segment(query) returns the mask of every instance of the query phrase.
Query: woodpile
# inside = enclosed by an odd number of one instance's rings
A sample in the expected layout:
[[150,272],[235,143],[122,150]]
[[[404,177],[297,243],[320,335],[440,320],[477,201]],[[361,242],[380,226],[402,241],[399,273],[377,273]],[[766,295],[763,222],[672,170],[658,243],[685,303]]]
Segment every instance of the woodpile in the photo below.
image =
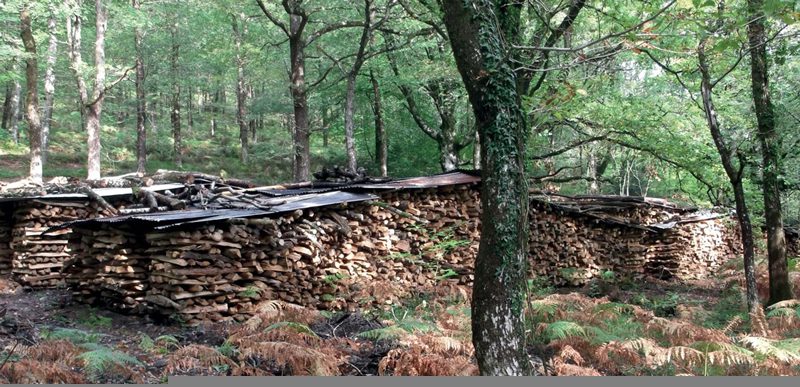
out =
[[111,309],[141,313],[145,311],[144,299],[149,288],[150,258],[146,255],[143,238],[137,234],[123,229],[113,229],[108,226],[97,230],[82,229],[73,231],[69,236],[69,248],[74,252],[73,257],[64,262],[63,272],[66,276],[66,282],[73,291],[73,296],[77,301],[89,304],[97,304]]
[[687,216],[687,210],[658,203],[644,203],[641,198],[621,198],[600,196],[577,200],[552,202],[538,198],[532,199],[530,220],[531,226],[530,252],[534,274],[548,277],[557,285],[582,285],[605,270],[634,277],[650,276],[685,280],[702,278],[711,273],[729,258],[736,255],[739,250],[738,232],[730,219],[713,216]]
[[[472,272],[480,238],[480,195],[474,184],[457,184],[428,188],[377,190],[378,201],[294,208],[269,215],[270,206],[294,203],[298,196],[259,197],[257,191],[228,191],[226,206],[239,207],[250,200],[259,204],[256,218],[221,217],[140,227],[135,221],[103,222],[75,229],[71,244],[74,255],[65,269],[76,299],[120,310],[174,317],[190,325],[207,321],[244,320],[254,313],[260,301],[277,299],[322,309],[351,309],[368,304],[385,305],[416,291],[446,288],[450,284],[472,285]],[[533,197],[530,206],[530,246],[531,274],[547,277],[556,285],[581,285],[609,269],[620,275],[695,278],[709,274],[736,250],[727,219],[692,217],[690,210],[652,199],[608,197]],[[218,205],[224,202],[213,189],[192,193]],[[297,193],[313,198],[316,193]]]
[[12,265],[12,251],[10,247],[11,237],[11,221],[10,212],[7,208],[0,207],[0,276],[7,276],[11,273]]
[[704,278],[717,269],[730,258],[737,255],[741,249],[741,244],[737,228],[729,219],[710,219],[706,221],[687,223],[659,234],[650,237],[648,241],[646,273],[663,279],[677,278],[683,280]]
[[259,300],[277,299],[320,308],[344,308],[366,303],[384,304],[403,295],[393,294],[377,298],[372,291],[376,286],[410,291],[447,282],[471,283],[471,268],[477,249],[479,222],[477,192],[466,187],[446,187],[443,191],[419,190],[389,193],[377,202],[301,210],[271,218],[239,219],[176,230],[152,230],[135,235],[116,229],[111,223],[98,230],[75,229],[76,257],[68,270],[76,299],[86,302],[107,305],[119,310],[144,311],[178,318],[189,325],[206,321],[243,320],[253,313]]
[[54,201],[30,200],[17,205],[14,209],[12,217],[13,223],[10,245],[12,251],[12,273],[16,281],[26,287],[56,287],[64,284],[64,275],[61,271],[64,261],[71,256],[68,244],[68,240],[71,230],[67,228],[43,234],[48,228],[60,225],[65,222],[80,219],[87,219],[109,214],[94,202],[84,201]]

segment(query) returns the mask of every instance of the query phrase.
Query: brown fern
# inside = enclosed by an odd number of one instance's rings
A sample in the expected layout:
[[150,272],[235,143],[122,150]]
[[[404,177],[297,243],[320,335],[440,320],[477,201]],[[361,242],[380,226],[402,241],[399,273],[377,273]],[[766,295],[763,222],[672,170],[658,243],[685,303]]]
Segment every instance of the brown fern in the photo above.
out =
[[234,361],[220,353],[214,348],[198,344],[191,344],[181,348],[169,355],[167,361],[167,365],[164,371],[166,375],[171,375],[179,373],[197,372],[208,373],[214,371],[214,366],[218,367],[222,365],[232,367],[236,365]]
[[84,384],[88,382],[85,377],[74,369],[66,365],[62,362],[55,362],[41,361],[29,359],[23,359],[17,362],[6,364],[0,371],[0,378],[12,384]]
[[331,353],[325,353],[319,350],[286,342],[252,342],[240,348],[241,357],[251,363],[270,362],[276,366],[282,374],[291,375],[308,375],[325,376],[338,375],[340,359]]

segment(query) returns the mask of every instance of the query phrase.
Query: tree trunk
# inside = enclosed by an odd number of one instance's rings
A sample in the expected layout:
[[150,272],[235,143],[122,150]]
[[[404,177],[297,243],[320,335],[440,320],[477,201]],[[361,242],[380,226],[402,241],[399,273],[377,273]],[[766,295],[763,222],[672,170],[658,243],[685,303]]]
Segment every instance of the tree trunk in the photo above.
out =
[[45,94],[44,105],[42,113],[42,128],[41,133],[42,155],[42,163],[45,164],[47,160],[49,145],[50,130],[52,121],[55,91],[55,67],[57,60],[58,39],[57,34],[57,23],[55,14],[55,10],[51,9],[48,21],[48,33],[49,37],[48,41],[47,60],[47,64],[45,72],[44,87]]
[[101,177],[101,149],[100,128],[102,108],[105,92],[104,88],[106,75],[105,64],[105,36],[107,28],[107,10],[103,5],[101,0],[95,0],[96,18],[95,61],[95,81],[92,99],[87,116],[88,147],[87,168],[87,178],[91,180],[99,180]]
[[763,190],[765,217],[767,232],[767,247],[769,267],[769,304],[793,298],[788,275],[788,263],[786,253],[786,243],[783,225],[780,186],[782,167],[781,152],[782,148],[780,135],[777,130],[769,89],[766,46],[767,40],[763,9],[763,0],[748,0],[748,9],[750,20],[748,27],[748,38],[750,47],[752,92],[757,121],[757,136],[761,144],[763,163]]
[[179,57],[179,44],[177,38],[177,24],[173,24],[171,31],[172,38],[171,61],[171,68],[173,80],[173,87],[171,105],[170,117],[172,128],[174,150],[174,162],[178,168],[182,168],[182,135],[181,131],[180,102],[180,90],[178,61]]
[[[19,127],[20,109],[21,89],[21,85],[18,79],[15,77],[12,83],[12,88],[11,98],[9,104],[9,109],[7,125],[7,129],[11,131],[12,137],[17,145],[19,142]],[[16,57],[12,62],[11,71],[15,76],[19,72],[19,67]]]
[[373,109],[375,124],[376,154],[375,152],[376,163],[378,163],[380,172],[380,176],[384,177],[388,176],[388,170],[387,166],[388,156],[388,145],[387,136],[382,115],[381,93],[380,92],[379,84],[372,71],[370,71],[370,76],[373,92]]
[[10,109],[11,101],[13,97],[13,88],[10,81],[6,86],[5,90],[5,94],[2,115],[2,122],[0,123],[0,127],[4,130],[8,129],[8,123],[10,116]]
[[345,141],[347,158],[348,162],[347,166],[350,171],[355,172],[357,169],[357,159],[355,146],[354,129],[354,109],[356,74],[350,73],[347,77],[346,88],[345,109],[344,113],[345,125]]
[[107,11],[100,0],[95,1],[96,24],[95,45],[95,75],[94,88],[90,99],[83,75],[85,71],[81,53],[81,29],[82,25],[81,6],[82,0],[68,0],[67,4],[72,8],[67,20],[67,38],[69,47],[68,54],[73,72],[75,76],[79,95],[81,114],[88,137],[87,144],[87,179],[98,180],[101,176],[101,169],[100,154],[101,150],[100,135],[100,122],[103,102],[105,94],[105,35],[107,27]]
[[509,11],[513,4],[495,5],[487,0],[478,0],[468,3],[458,0],[443,0],[445,26],[448,32],[457,66],[469,95],[480,133],[483,161],[481,203],[483,209],[480,245],[475,265],[472,306],[472,330],[476,356],[482,375],[529,375],[531,369],[525,346],[526,337],[523,315],[528,274],[528,190],[524,167],[524,157],[526,130],[514,73],[508,61],[506,42],[517,40],[499,28],[516,25],[513,15]]
[[[144,71],[142,41],[143,38],[141,29],[136,26],[134,34],[136,57],[135,79],[136,99],[136,106],[137,112],[136,121],[137,141],[136,145],[137,155],[137,172],[144,174],[146,172],[147,150],[147,133],[145,126],[147,115],[146,94],[145,96],[144,79],[145,75]],[[140,0],[132,0],[133,7],[138,11],[140,8]]]
[[443,171],[447,172],[457,169],[459,165],[459,156],[455,137],[456,133],[455,123],[443,121],[440,129],[438,141],[437,140],[440,157],[440,165]]
[[290,46],[291,78],[291,92],[293,101],[294,115],[293,142],[294,153],[293,166],[293,180],[297,182],[308,181],[310,168],[310,135],[308,125],[308,109],[307,92],[305,82],[305,42],[303,38],[303,33],[307,20],[305,15],[290,14],[290,27],[291,35],[289,40]]
[[482,161],[481,154],[481,150],[480,135],[478,130],[476,130],[474,135],[473,146],[473,169],[480,170]]
[[37,51],[36,44],[31,27],[31,21],[28,6],[24,5],[20,12],[20,16],[21,36],[26,53],[28,54],[26,60],[26,114],[28,125],[28,136],[30,144],[30,161],[29,176],[32,181],[41,183],[42,181],[41,136],[41,124],[39,114],[38,87],[38,74]]
[[190,86],[186,96],[187,126],[187,130],[192,133],[193,130],[194,98],[194,89]]
[[755,278],[755,254],[752,227],[749,217],[749,211],[746,204],[742,179],[745,161],[740,159],[738,169],[734,166],[732,150],[725,140],[722,134],[712,96],[713,86],[705,54],[705,46],[707,38],[703,38],[698,46],[698,60],[701,76],[701,95],[706,121],[721,159],[724,169],[734,191],[738,219],[742,241],[745,277],[746,283],[746,298],[748,310],[754,312],[759,308],[760,303],[758,299]]
[[232,23],[235,45],[235,59],[237,71],[236,96],[237,102],[236,118],[239,128],[240,150],[240,159],[242,163],[246,163],[248,158],[248,142],[249,138],[246,108],[246,88],[244,76],[244,62],[241,51],[241,45],[242,35],[239,29],[239,22],[236,15],[231,15],[232,19]]

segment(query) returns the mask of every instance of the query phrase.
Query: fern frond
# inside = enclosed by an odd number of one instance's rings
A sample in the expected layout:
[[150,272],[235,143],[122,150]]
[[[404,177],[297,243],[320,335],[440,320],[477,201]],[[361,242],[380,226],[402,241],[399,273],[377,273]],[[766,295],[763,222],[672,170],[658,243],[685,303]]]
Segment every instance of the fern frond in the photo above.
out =
[[557,321],[549,324],[540,324],[538,329],[549,341],[565,339],[565,338],[575,336],[586,337],[586,330],[580,325],[571,321]]
[[782,308],[794,308],[798,306],[800,306],[800,299],[788,299],[790,300],[786,300],[775,303],[767,307],[768,310],[770,310]]
[[363,338],[376,341],[379,340],[386,340],[395,339],[399,338],[408,334],[408,332],[401,328],[395,325],[392,325],[387,327],[374,329],[359,333],[357,336]]
[[262,342],[253,344],[239,349],[243,358],[253,358],[271,361],[284,370],[284,374],[293,375],[304,375],[331,376],[339,374],[338,365],[338,359],[329,353],[324,353],[318,350],[289,343],[283,342]]
[[209,370],[218,365],[227,365],[232,367],[236,364],[229,358],[222,354],[214,348],[198,344],[192,344],[183,347],[172,353],[167,360],[167,365],[165,369],[165,374],[170,375],[180,372],[186,372],[194,369]]
[[115,365],[121,366],[130,365],[139,365],[143,364],[137,358],[122,352],[116,351],[110,348],[101,346],[80,355],[76,358],[83,360],[85,372],[89,375],[90,379],[97,380],[101,374],[105,372],[111,367]]
[[798,351],[800,344],[793,339],[781,341],[755,336],[746,336],[740,339],[743,344],[752,349],[755,353],[764,357],[787,363],[800,361],[800,351]]

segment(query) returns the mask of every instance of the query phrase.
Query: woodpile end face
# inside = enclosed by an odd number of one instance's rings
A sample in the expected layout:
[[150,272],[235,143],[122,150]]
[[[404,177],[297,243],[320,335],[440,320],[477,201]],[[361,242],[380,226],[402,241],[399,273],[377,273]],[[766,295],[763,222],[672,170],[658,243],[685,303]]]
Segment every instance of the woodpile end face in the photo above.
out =
[[[27,287],[67,285],[77,300],[121,311],[172,317],[191,325],[206,321],[243,320],[255,312],[260,301],[276,299],[322,309],[354,309],[365,305],[387,305],[417,291],[445,290],[454,285],[471,285],[480,236],[480,193],[476,182],[424,186],[424,178],[406,180],[421,185],[384,188],[367,185],[358,188],[375,194],[370,201],[310,205],[273,213],[266,211],[245,217],[219,216],[175,223],[174,218],[202,210],[159,212],[150,215],[172,219],[172,223],[147,223],[133,216],[69,224],[72,228],[41,235],[43,230],[68,220],[104,217],[106,209],[89,201],[64,203],[31,201],[19,206],[0,223],[0,271],[9,264],[13,275]],[[581,285],[609,270],[619,275],[687,279],[705,276],[737,252],[737,235],[728,218],[703,215],[654,199],[607,197],[546,197],[533,195],[530,207],[530,274],[549,278],[555,285]],[[304,193],[313,201],[324,195],[315,191]],[[290,199],[271,198],[269,203],[292,203]]]

